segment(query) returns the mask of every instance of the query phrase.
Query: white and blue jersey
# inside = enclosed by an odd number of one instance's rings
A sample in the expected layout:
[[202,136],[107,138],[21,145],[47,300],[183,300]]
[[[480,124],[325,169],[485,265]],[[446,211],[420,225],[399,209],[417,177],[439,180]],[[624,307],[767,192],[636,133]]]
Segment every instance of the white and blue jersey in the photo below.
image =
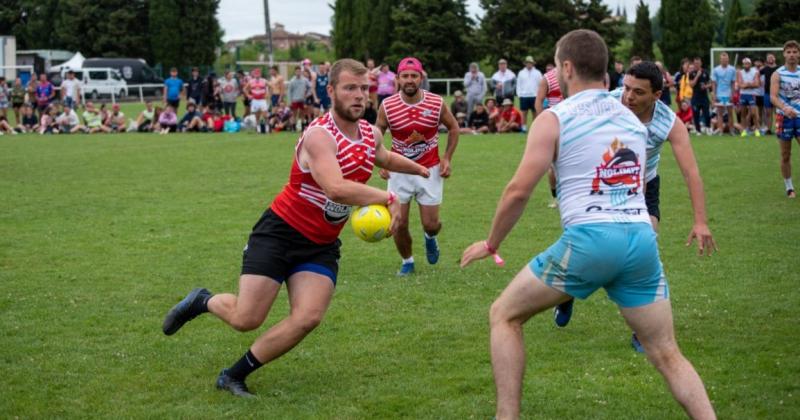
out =
[[[676,120],[676,115],[669,106],[665,104],[660,100],[656,100],[654,110],[652,115],[650,121],[644,124],[648,131],[645,182],[650,182],[657,176],[657,172],[661,151],[664,144],[667,140]],[[620,88],[610,92],[611,96],[621,101],[624,89]]]
[[715,95],[719,98],[726,98],[729,100],[732,96],[732,86],[736,78],[736,71],[733,66],[728,65],[724,67],[719,65],[713,69],[711,78],[716,84],[716,88]]
[[[784,66],[782,66],[775,71],[779,74],[779,86],[778,95],[785,105],[792,107],[800,115],[800,69],[796,68],[794,72],[789,70]],[[777,129],[778,138],[785,141],[790,141],[794,138],[800,139],[800,118],[787,118],[782,109],[778,108]]]
[[648,130],[629,109],[604,89],[593,89],[579,92],[545,112],[552,112],[559,121],[558,155],[554,164],[558,179],[559,203],[564,233],[556,243],[530,261],[528,266],[535,276],[549,286],[582,300],[601,288],[606,290],[610,299],[622,307],[637,307],[668,298],[669,292],[659,255],[656,239],[645,204],[643,189]]

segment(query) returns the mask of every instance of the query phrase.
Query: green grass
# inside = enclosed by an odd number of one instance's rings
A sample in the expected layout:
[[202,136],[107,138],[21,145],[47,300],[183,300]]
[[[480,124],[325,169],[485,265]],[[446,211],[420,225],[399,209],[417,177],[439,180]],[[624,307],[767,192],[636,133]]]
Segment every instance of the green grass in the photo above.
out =
[[[522,135],[462,137],[442,206],[441,262],[435,266],[419,263],[416,276],[403,280],[393,277],[400,261],[390,240],[371,245],[357,240],[348,227],[344,230],[340,282],[324,323],[292,352],[250,376],[249,385],[262,398],[243,402],[213,388],[218,371],[236,361],[259,333],[237,333],[210,316],[201,317],[170,338],[159,331],[163,315],[191,288],[202,284],[215,292],[236,291],[242,249],[252,225],[287,180],[295,138],[291,135],[137,135],[53,136],[24,135],[0,137],[0,366],[4,382],[0,392],[0,414],[10,418],[96,417],[171,418],[490,418],[495,408],[488,349],[487,308],[511,278],[534,255],[547,247],[561,234],[557,212],[547,208],[548,188],[539,187],[522,219],[502,248],[508,267],[499,269],[486,260],[461,271],[456,263],[465,245],[485,237],[499,194],[516,167],[523,148]],[[692,221],[687,191],[668,147],[662,160],[662,223],[659,242],[671,287],[677,335],[683,350],[702,375],[721,418],[796,418],[800,410],[800,336],[797,329],[800,276],[797,272],[800,202],[786,199],[778,170],[778,147],[773,140],[698,137],[694,142],[706,186],[711,227],[721,250],[718,255],[702,260],[683,245]],[[547,312],[524,327],[528,354],[522,414],[529,418],[683,418],[656,371],[628,347],[629,331],[603,292],[578,303],[571,326],[557,330]],[[288,308],[283,291],[260,333],[286,315]],[[411,220],[417,257],[422,261],[421,228],[415,211]],[[793,166],[800,166],[796,147]],[[385,185],[376,175],[371,184]]]

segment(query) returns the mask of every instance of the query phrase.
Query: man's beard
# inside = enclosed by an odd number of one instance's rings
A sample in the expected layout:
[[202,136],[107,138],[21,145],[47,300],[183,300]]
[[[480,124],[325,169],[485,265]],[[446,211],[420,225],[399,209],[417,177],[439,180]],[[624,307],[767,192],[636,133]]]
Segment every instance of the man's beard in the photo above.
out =
[[350,107],[346,107],[339,102],[334,94],[333,101],[334,105],[334,109],[337,115],[342,118],[348,121],[353,122],[358,122],[364,114],[365,108],[362,106],[359,111],[355,111]]
[[407,85],[402,88],[402,90],[405,95],[410,97],[416,95],[419,89],[419,87],[415,85],[411,86]]

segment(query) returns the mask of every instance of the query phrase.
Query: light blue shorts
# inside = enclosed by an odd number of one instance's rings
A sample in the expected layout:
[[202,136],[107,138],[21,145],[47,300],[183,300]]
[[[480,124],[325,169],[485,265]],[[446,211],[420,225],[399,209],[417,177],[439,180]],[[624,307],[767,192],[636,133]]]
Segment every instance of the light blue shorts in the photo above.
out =
[[646,305],[669,297],[669,291],[657,248],[656,235],[651,226],[645,223],[599,223],[568,226],[558,241],[533,259],[529,265],[534,274],[547,285],[577,298],[585,299],[601,287],[605,289],[610,299],[621,307],[633,307]]

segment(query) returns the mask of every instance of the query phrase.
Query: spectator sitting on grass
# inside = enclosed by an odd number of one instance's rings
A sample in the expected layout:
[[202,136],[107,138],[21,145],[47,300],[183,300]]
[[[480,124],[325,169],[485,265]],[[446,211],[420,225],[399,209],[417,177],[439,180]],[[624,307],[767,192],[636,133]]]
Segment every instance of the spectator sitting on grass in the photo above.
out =
[[107,113],[102,124],[109,128],[111,132],[120,132],[124,131],[125,127],[125,121],[126,121],[124,113],[120,109],[120,105],[116,103],[112,105],[112,111]]
[[151,101],[147,101],[145,104],[145,109],[141,111],[136,120],[132,121],[128,129],[128,132],[136,131],[143,132],[149,132],[152,128],[152,124],[155,120],[155,111],[153,105]]
[[479,102],[475,103],[475,108],[468,118],[468,125],[474,134],[480,133],[489,133],[489,115],[486,110],[483,104]]
[[16,135],[17,133],[11,126],[7,120],[7,116],[0,116],[0,135],[5,134],[3,133],[7,134]]
[[17,120],[18,122],[17,126],[15,129],[16,132],[21,133],[32,133],[38,131],[39,125],[39,121],[34,113],[33,106],[29,103],[25,103],[22,107],[21,111],[22,113],[21,119]]
[[84,130],[84,126],[80,123],[80,119],[78,115],[70,104],[64,104],[62,113],[58,116],[56,120],[58,124],[59,131],[63,134],[67,134],[76,133]]
[[53,105],[48,105],[44,110],[40,119],[39,128],[39,134],[58,134],[58,125],[56,121],[57,111],[56,107]]
[[466,117],[468,110],[468,105],[461,91],[457,90],[454,94],[454,100],[451,104],[450,108],[453,115],[457,115],[459,113],[463,113]]
[[692,107],[689,99],[684,99],[681,103],[680,108],[676,114],[679,119],[685,124],[690,133],[694,134],[698,133],[693,123],[693,119],[694,117]]
[[183,132],[194,132],[205,131],[206,125],[203,119],[203,115],[197,110],[197,106],[191,98],[187,103],[186,108],[186,112],[178,124],[179,130]]
[[497,124],[497,130],[499,133],[516,132],[521,131],[522,123],[522,117],[520,112],[515,108],[511,99],[507,98],[503,102],[503,108],[500,114]]
[[90,134],[101,132],[110,132],[109,128],[103,125],[103,118],[100,111],[95,108],[93,102],[90,101],[85,104],[85,110],[82,115],[85,123],[86,128]]
[[273,112],[270,114],[269,123],[271,130],[277,132],[284,131],[291,124],[292,112],[286,105],[285,101],[280,100],[277,105],[273,108]]
[[167,105],[164,111],[160,114],[157,127],[159,134],[166,134],[170,132],[176,132],[178,122],[176,113],[175,108],[171,105]]
[[485,100],[486,107],[486,111],[488,115],[489,121],[488,128],[489,126],[489,131],[493,133],[497,132],[497,124],[499,120],[500,114],[500,110],[497,106],[497,101],[493,98],[489,98]]

